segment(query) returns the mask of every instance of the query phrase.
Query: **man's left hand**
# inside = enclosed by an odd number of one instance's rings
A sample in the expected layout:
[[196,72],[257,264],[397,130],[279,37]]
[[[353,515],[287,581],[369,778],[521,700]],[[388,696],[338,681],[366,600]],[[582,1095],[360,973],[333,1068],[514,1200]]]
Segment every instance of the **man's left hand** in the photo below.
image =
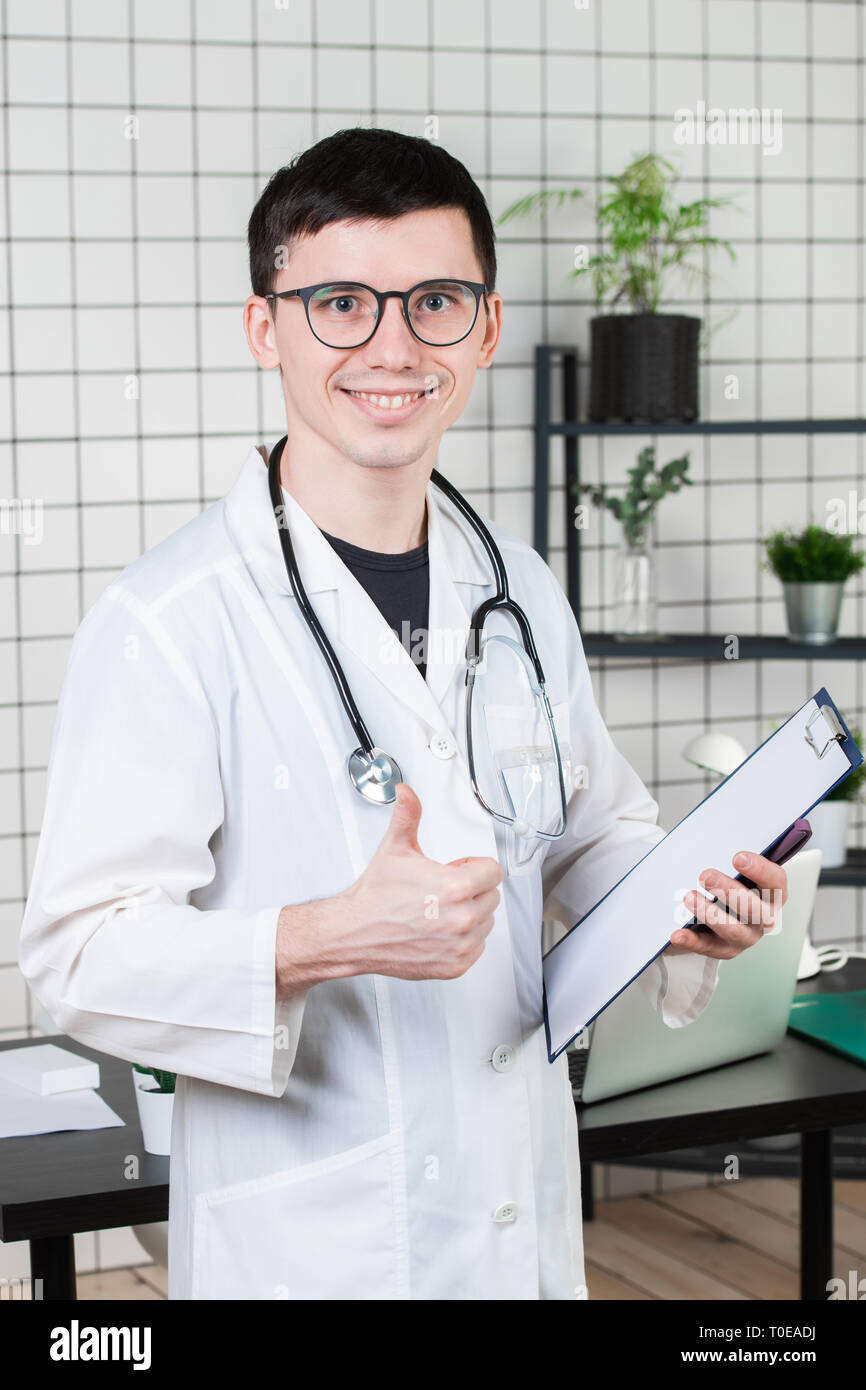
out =
[[676,929],[671,936],[671,943],[662,954],[671,956],[690,953],[723,959],[733,958],[760,940],[765,932],[772,929],[778,920],[780,908],[788,898],[787,876],[783,867],[754,852],[741,852],[733,857],[733,865],[756,885],[757,892],[716,869],[704,870],[698,882],[718,899],[714,904],[695,889],[684,895],[683,906],[711,930],[701,932],[688,928]]

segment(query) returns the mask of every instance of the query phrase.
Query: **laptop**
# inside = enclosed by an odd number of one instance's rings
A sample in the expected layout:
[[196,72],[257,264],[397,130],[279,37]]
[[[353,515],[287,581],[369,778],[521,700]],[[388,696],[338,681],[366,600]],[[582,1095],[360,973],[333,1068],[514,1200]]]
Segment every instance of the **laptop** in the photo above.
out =
[[636,979],[617,997],[568,1049],[570,1074],[575,1098],[587,1104],[774,1050],[781,1043],[787,1029],[804,939],[811,919],[822,860],[820,849],[804,849],[787,862],[788,896],[776,928],[738,957],[719,963],[718,983],[712,999],[698,1018],[682,1028],[670,1029],[657,1015]]

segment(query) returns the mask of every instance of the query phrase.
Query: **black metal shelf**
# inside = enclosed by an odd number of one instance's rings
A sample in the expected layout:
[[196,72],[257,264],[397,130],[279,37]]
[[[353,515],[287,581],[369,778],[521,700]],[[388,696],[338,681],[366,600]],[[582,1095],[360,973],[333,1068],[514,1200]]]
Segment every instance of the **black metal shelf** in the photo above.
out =
[[[573,497],[579,476],[579,441],[581,437],[612,435],[627,436],[739,434],[849,434],[866,432],[866,419],[829,419],[662,423],[640,422],[582,422],[578,417],[577,347],[544,344],[535,348],[535,445],[534,548],[547,558],[549,523],[550,438],[564,436],[566,499]],[[585,655],[598,657],[709,660],[727,659],[731,634],[676,633],[622,641],[610,632],[581,632]],[[782,635],[738,636],[737,659],[860,660],[866,658],[866,637],[841,637],[828,644],[797,643]],[[820,871],[820,885],[866,886],[866,849],[848,849],[845,865]],[[580,626],[580,562],[579,533],[572,525],[567,526],[567,593],[577,621]],[[562,359],[564,420],[552,421],[550,412],[551,362],[554,354]]]
[[549,424],[550,435],[580,436],[611,435],[643,435],[680,434],[684,435],[709,434],[749,434],[858,433],[866,430],[866,420],[856,419],[831,418],[827,419],[797,420],[726,421],[713,422],[700,420],[692,422],[606,422],[602,423],[567,421]]
[[[628,658],[728,659],[726,652],[730,647],[731,634],[672,633],[651,637],[622,640],[608,632],[582,632],[582,637],[586,656]],[[831,644],[813,644],[792,641],[782,636],[738,636],[737,659],[798,659],[847,660],[866,658],[866,637],[841,637]]]
[[[546,559],[549,542],[550,439],[555,436],[564,436],[566,500],[575,496],[579,473],[579,442],[582,437],[611,435],[645,437],[664,435],[852,434],[866,432],[866,419],[832,419],[668,422],[584,422],[579,419],[577,346],[544,344],[535,347],[535,413],[534,548]],[[620,641],[611,633],[582,633],[587,655],[623,658],[636,657],[674,657],[705,660],[726,659],[725,638],[716,635],[675,633],[647,639]],[[866,654],[866,639],[840,638],[832,644],[817,645],[791,642],[784,636],[740,636],[738,657],[757,659],[862,659]],[[581,603],[580,549],[578,529],[569,524],[566,529],[566,590],[579,627]],[[555,422],[551,417],[551,368],[554,355],[562,359],[563,419]]]
[[851,886],[858,886],[866,884],[866,848],[848,848],[845,864],[835,868],[821,869],[819,880],[820,885]]

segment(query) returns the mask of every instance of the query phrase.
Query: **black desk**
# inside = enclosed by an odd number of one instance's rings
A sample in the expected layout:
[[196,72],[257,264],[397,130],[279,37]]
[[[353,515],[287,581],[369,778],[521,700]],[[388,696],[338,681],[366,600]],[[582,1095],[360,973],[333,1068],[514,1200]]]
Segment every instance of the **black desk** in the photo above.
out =
[[[832,1127],[866,1122],[866,1068],[788,1034],[776,1052],[578,1109],[582,1168],[589,1177],[592,1161],[622,1161],[641,1155],[662,1155],[682,1147],[793,1132],[802,1134],[801,1297],[826,1301],[826,1284],[832,1273]],[[129,1063],[91,1050],[63,1036],[2,1043],[5,1048],[53,1041],[99,1063],[101,1071],[100,1095],[128,1123],[122,1128],[0,1139],[0,1240],[30,1240],[32,1278],[42,1280],[43,1299],[75,1298],[74,1233],[167,1220],[169,1158],[149,1155],[143,1149]],[[852,962],[846,969],[800,986],[801,991],[859,987],[865,962]],[[127,1177],[130,1155],[138,1159],[138,1178]]]
[[[825,1301],[832,1272],[833,1244],[833,1181],[832,1128],[866,1122],[866,1067],[788,1033],[777,1051],[603,1101],[577,1106],[584,1188],[584,1217],[592,1219],[592,1162],[621,1162],[647,1155],[660,1156],[694,1146],[731,1145],[759,1137],[791,1133],[800,1133],[801,1231],[801,1299]],[[843,969],[798,984],[796,993],[832,992],[866,987],[866,961],[852,960]]]
[[[127,1123],[122,1127],[0,1139],[0,1238],[5,1242],[29,1239],[32,1280],[41,1279],[43,1299],[66,1300],[75,1298],[74,1233],[167,1220],[169,1158],[150,1155],[144,1150],[133,1087],[130,1063],[89,1049],[64,1035],[0,1043],[1,1049],[53,1042],[100,1064],[100,1096]],[[131,1155],[138,1160],[138,1178],[129,1177]]]

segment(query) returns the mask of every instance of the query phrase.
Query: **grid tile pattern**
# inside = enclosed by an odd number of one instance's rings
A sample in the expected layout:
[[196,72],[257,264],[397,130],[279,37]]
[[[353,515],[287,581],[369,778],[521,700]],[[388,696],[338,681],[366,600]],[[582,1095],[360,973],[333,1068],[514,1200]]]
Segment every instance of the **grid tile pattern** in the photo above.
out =
[[[249,291],[244,238],[250,208],[271,171],[316,139],[348,124],[378,124],[422,135],[435,114],[439,141],[467,164],[497,216],[516,198],[543,186],[581,186],[594,196],[634,153],[647,148],[676,157],[688,193],[736,199],[714,217],[713,231],[735,242],[737,263],[718,262],[697,303],[677,281],[667,308],[698,312],[713,327],[700,370],[703,415],[714,418],[864,414],[864,18],[860,5],[838,0],[472,0],[319,0],[3,0],[0,218],[6,267],[0,302],[0,887],[0,1036],[16,1036],[39,1021],[15,966],[20,917],[40,824],[45,767],[56,700],[73,631],[115,572],[229,489],[250,442],[279,437],[283,427],[280,390],[248,357],[239,310]],[[779,632],[785,624],[779,585],[760,568],[760,537],[772,526],[823,518],[828,498],[864,494],[863,438],[677,438],[691,452],[694,489],[662,503],[657,526],[662,625],[674,630]],[[439,465],[477,505],[529,540],[531,532],[533,344],[577,343],[585,360],[593,306],[586,286],[568,279],[576,244],[596,246],[592,195],[538,222],[510,222],[498,233],[505,325],[494,368],[481,374],[463,417],[443,441]],[[659,799],[661,823],[673,826],[711,786],[679,756],[685,741],[712,720],[751,748],[822,683],[854,722],[864,718],[863,676],[859,664],[592,662],[596,694],[615,741]],[[781,109],[782,149],[769,155],[757,144],[674,144],[674,111],[706,106]],[[610,627],[616,527],[600,513],[583,539],[584,627]],[[815,936],[864,948],[863,894],[827,888],[819,896]],[[584,440],[584,477],[622,482],[640,441]],[[551,564],[564,583],[565,503],[561,439],[554,443]],[[17,533],[21,499],[39,501],[42,544]],[[863,583],[851,582],[841,631],[863,631]],[[856,807],[853,840],[862,842],[864,819]]]

